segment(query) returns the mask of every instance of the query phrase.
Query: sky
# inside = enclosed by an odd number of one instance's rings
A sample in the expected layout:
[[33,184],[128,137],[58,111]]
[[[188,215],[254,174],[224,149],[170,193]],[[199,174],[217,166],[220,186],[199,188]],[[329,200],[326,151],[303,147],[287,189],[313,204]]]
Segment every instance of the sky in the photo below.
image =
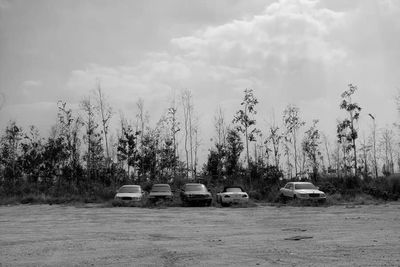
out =
[[97,0],[0,0],[0,128],[4,129],[10,119],[25,127],[32,124],[38,127],[43,135],[47,135],[56,121],[57,101],[62,100],[78,111],[80,99],[91,93],[99,80],[103,91],[114,110],[113,124],[118,122],[121,111],[129,119],[135,118],[137,101],[141,98],[153,124],[165,113],[174,95],[179,99],[180,92],[186,88],[192,91],[195,111],[199,119],[203,153],[207,152],[211,138],[215,135],[213,129],[214,116],[218,108],[223,109],[227,121],[231,121],[235,112],[239,109],[244,89],[251,88],[259,100],[257,122],[259,128],[264,131],[273,120],[281,122],[283,109],[290,103],[298,106],[303,119],[310,125],[313,119],[319,119],[320,128],[331,138],[335,137],[336,121],[345,115],[339,108],[340,96],[350,83],[359,86],[354,98],[363,109],[359,122],[360,129],[368,129],[372,123],[367,113],[373,114],[379,127],[384,127],[398,120],[395,99],[400,89],[400,1],[394,0],[298,0],[249,0],[189,1],[185,0],[141,1],[119,0],[115,1]]

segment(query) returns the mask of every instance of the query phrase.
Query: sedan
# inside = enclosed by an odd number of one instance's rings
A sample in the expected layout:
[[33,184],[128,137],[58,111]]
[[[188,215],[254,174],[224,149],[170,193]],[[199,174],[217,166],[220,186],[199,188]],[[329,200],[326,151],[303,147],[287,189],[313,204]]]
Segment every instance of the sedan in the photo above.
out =
[[139,185],[125,185],[121,187],[120,187],[115,196],[114,199],[113,205],[116,206],[124,204],[132,204],[140,202],[143,198],[144,192]]
[[223,190],[223,191],[217,194],[217,202],[222,204],[220,205],[225,206],[227,206],[232,204],[247,203],[249,199],[249,197],[247,193],[239,186],[226,186]]
[[311,200],[313,200],[321,202],[325,202],[326,200],[326,196],[324,192],[320,191],[318,187],[314,186],[312,183],[308,182],[288,182],[284,187],[280,189],[280,198],[285,201],[287,199]]
[[180,195],[182,202],[183,205],[194,204],[202,204],[208,206],[210,206],[212,202],[212,198],[211,194],[203,184],[197,183],[187,183],[183,188]]
[[169,185],[167,184],[154,184],[152,187],[152,188],[148,197],[149,200],[155,202],[158,200],[165,200],[172,201],[173,197],[173,194]]

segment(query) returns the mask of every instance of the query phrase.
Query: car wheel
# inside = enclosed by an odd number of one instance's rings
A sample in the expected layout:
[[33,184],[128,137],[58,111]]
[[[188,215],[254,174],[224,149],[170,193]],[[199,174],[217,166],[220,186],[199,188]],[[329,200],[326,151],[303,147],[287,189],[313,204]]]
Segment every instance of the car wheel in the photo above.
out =
[[227,207],[230,205],[227,203],[221,202],[221,206],[223,207]]

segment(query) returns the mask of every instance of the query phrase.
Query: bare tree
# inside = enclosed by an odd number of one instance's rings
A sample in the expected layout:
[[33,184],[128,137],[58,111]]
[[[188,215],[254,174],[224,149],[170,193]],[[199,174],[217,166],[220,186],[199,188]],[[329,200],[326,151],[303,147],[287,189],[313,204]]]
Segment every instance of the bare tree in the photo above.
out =
[[376,136],[376,123],[375,116],[374,116],[370,113],[368,114],[373,121],[372,130],[371,143],[372,141],[372,150],[373,162],[375,173],[375,177],[378,177],[378,171],[377,156],[376,141],[377,143]]
[[193,143],[194,134],[193,127],[193,110],[194,108],[192,100],[192,94],[190,90],[183,90],[181,96],[182,103],[183,109],[184,120],[185,136],[185,145],[184,143],[185,149],[186,160],[187,174],[187,179],[190,173],[192,178],[194,178],[193,175],[194,158],[193,153],[194,148]]
[[168,108],[167,119],[169,122],[170,126],[170,130],[172,138],[173,144],[174,161],[173,168],[173,175],[175,178],[176,174],[176,168],[178,156],[177,151],[178,151],[177,146],[177,134],[180,130],[180,124],[177,119],[177,109],[178,111],[175,101],[175,96],[174,96],[170,107]]
[[101,117],[101,121],[103,130],[102,131],[104,135],[105,147],[107,162],[111,161],[110,160],[110,156],[108,140],[109,123],[112,116],[112,109],[110,105],[106,101],[103,93],[101,89],[100,82],[98,82],[97,91],[96,90],[97,95],[97,99],[98,109]]
[[380,146],[382,147],[384,156],[384,161],[383,174],[386,175],[392,174],[394,172],[393,151],[394,135],[393,130],[389,128],[385,128],[384,130],[383,128],[382,136],[380,142]]
[[285,135],[286,141],[292,144],[293,145],[294,155],[294,159],[295,175],[299,174],[298,173],[298,164],[297,143],[297,135],[298,131],[305,123],[305,122],[301,120],[298,107],[292,104],[289,104],[284,111],[283,116],[284,124],[286,129],[286,133]]
[[360,151],[362,152],[361,157],[361,161],[363,165],[363,169],[364,177],[367,177],[369,173],[368,162],[368,155],[371,149],[371,145],[369,145],[366,141],[365,136],[363,133],[363,138],[360,144]]
[[217,135],[217,140],[216,144],[221,147],[223,147],[225,146],[227,131],[227,127],[223,110],[219,107],[214,118],[214,122],[215,128]]
[[327,136],[323,133],[321,133],[322,140],[324,144],[325,152],[327,157],[328,163],[328,173],[331,167],[332,169],[331,159],[330,144]]
[[85,156],[86,160],[88,175],[88,179],[96,179],[100,168],[101,168],[100,164],[104,158],[104,152],[102,144],[101,135],[97,132],[98,124],[95,119],[96,107],[91,101],[90,96],[83,99],[80,104],[82,109],[85,113],[86,117],[83,121],[86,126],[86,134],[84,138],[87,144],[87,152]]
[[279,169],[281,152],[280,153],[281,141],[283,137],[283,136],[280,132],[280,128],[274,122],[269,128],[269,134],[265,142],[267,145],[267,143],[271,143],[275,167]]

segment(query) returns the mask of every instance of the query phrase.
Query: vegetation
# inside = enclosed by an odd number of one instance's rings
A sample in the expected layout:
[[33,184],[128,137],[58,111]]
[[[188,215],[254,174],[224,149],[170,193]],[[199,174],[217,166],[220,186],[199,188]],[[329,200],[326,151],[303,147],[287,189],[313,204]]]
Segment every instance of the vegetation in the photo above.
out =
[[235,184],[243,186],[253,199],[274,201],[281,186],[288,180],[310,180],[331,196],[343,198],[364,194],[385,200],[397,200],[400,195],[400,176],[394,174],[396,161],[400,164],[400,155],[395,147],[395,131],[389,127],[380,131],[376,129],[375,116],[368,114],[374,120],[370,138],[359,141],[357,124],[362,108],[352,99],[358,87],[350,84],[348,90],[341,95],[342,99],[337,111],[344,110],[347,117],[337,123],[337,140],[332,143],[318,128],[318,119],[308,125],[301,117],[300,108],[290,103],[283,112],[281,123],[272,122],[264,133],[256,125],[255,113],[258,102],[253,89],[246,89],[239,110],[228,121],[222,109],[218,109],[215,118],[215,139],[202,168],[198,167],[198,150],[200,145],[198,120],[196,116],[192,93],[188,89],[182,92],[179,104],[174,100],[155,126],[150,126],[143,99],[137,102],[137,114],[133,123],[121,114],[118,136],[113,138],[110,128],[110,122],[114,114],[99,84],[96,92],[80,101],[80,110],[72,110],[66,102],[58,101],[57,121],[48,137],[41,137],[36,127],[32,126],[24,130],[12,120],[0,134],[0,195],[12,201],[47,203],[60,203],[68,201],[102,201],[112,198],[116,189],[123,184],[140,184],[145,189],[156,183],[170,183],[176,191],[186,182],[195,180],[205,183],[214,194],[225,185]]

